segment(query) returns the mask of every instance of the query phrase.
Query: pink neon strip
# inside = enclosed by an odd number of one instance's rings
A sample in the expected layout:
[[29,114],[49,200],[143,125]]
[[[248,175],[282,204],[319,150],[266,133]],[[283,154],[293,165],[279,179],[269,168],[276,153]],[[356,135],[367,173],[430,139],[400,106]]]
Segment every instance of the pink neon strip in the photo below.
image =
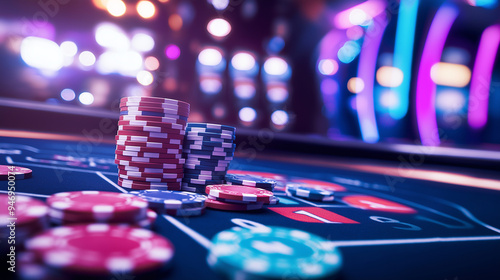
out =
[[440,142],[437,124],[435,106],[436,85],[432,80],[430,74],[431,68],[435,63],[440,62],[442,53],[446,39],[453,23],[458,15],[458,9],[453,6],[445,4],[439,8],[431,24],[427,37],[422,55],[418,73],[416,93],[416,112],[417,124],[422,145],[431,146],[438,146]]
[[388,22],[384,19],[379,19],[375,18],[374,24],[378,25],[373,34],[368,34],[363,43],[362,50],[360,54],[358,68],[358,72],[357,76],[364,81],[364,88],[356,97],[356,104],[359,124],[363,141],[370,143],[378,142],[379,138],[379,134],[376,121],[373,92],[376,66],[377,62],[378,54],[384,32]]
[[471,127],[475,129],[483,128],[487,124],[488,112],[489,95],[492,73],[496,55],[500,42],[500,25],[494,25],[485,29],[481,37],[473,70],[471,82],[468,106],[468,122]]
[[353,26],[349,18],[350,14],[353,10],[358,9],[364,11],[369,17],[374,18],[385,11],[386,5],[385,1],[381,0],[370,0],[350,8],[338,13],[334,18],[333,22],[336,27],[340,29],[346,29]]

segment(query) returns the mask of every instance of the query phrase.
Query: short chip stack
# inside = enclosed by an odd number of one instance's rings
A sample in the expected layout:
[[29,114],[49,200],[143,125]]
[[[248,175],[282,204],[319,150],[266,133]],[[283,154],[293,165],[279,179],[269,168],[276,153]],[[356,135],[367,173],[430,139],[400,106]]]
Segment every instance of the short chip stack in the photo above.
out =
[[47,198],[47,203],[49,207],[49,216],[50,220],[53,224],[60,225],[92,223],[125,224],[138,227],[147,227],[152,223],[151,219],[157,216],[149,212],[155,212],[148,209],[148,203],[143,199],[130,194],[98,191],[75,191],[73,192],[63,192],[54,194]]
[[225,176],[230,163],[234,156],[235,146],[232,141],[235,139],[235,128],[230,126],[217,124],[199,123],[188,123],[186,129],[186,134],[184,139],[183,154],[185,160],[183,182],[181,188],[185,191],[201,193],[205,193],[205,185],[221,184],[225,183]]
[[265,205],[278,203],[279,200],[275,197],[271,191],[253,187],[233,185],[222,184],[220,185],[208,185],[206,188],[206,192],[208,196],[206,203],[207,207],[213,209],[231,211],[241,211],[258,210],[264,208]]
[[191,216],[199,216],[205,213],[206,206],[205,202],[207,198],[203,195],[197,194],[190,192],[184,192],[165,190],[144,190],[140,191],[135,191],[131,193],[147,201],[150,208],[161,214],[186,217]]
[[325,188],[321,186],[302,183],[288,183],[286,186],[286,192],[288,196],[293,196],[309,200],[318,201],[334,201],[334,191]]
[[116,149],[115,162],[118,166],[119,172],[118,184],[123,187],[135,189],[157,189],[180,190],[185,160],[182,156],[182,145],[184,140],[185,128],[190,109],[190,105],[184,102],[171,99],[155,97],[126,97],[121,99],[120,106],[120,112],[119,127],[116,138]]

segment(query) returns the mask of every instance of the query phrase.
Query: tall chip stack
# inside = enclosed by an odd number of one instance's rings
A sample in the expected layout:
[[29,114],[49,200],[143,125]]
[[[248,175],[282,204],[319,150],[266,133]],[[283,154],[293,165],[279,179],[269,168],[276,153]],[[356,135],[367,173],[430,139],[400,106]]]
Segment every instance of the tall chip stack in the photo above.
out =
[[204,123],[188,123],[186,129],[186,133],[184,141],[183,155],[185,159],[184,172],[184,177],[182,181],[181,189],[185,191],[200,193],[205,193],[205,187],[208,185],[221,184],[225,183],[225,176],[230,163],[234,156],[235,146],[233,142],[235,138],[235,127],[225,125]]
[[123,97],[120,102],[120,111],[119,126],[116,138],[115,162],[118,166],[119,174],[118,184],[123,187],[135,189],[154,189],[181,190],[185,159],[181,157],[187,119],[190,111],[189,103],[171,99],[155,97]]

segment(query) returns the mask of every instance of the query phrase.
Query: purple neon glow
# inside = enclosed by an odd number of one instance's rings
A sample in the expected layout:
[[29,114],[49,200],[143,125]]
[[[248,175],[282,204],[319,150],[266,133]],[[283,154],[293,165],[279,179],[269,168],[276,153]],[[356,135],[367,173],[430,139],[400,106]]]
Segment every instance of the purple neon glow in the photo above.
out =
[[473,70],[471,82],[468,106],[468,122],[471,127],[475,129],[483,128],[487,124],[488,112],[489,95],[492,73],[496,55],[500,42],[500,25],[494,25],[485,29],[481,37]]
[[422,55],[417,78],[416,99],[416,112],[417,124],[422,145],[433,146],[439,145],[440,143],[436,117],[435,105],[436,85],[432,80],[430,74],[432,66],[436,63],[440,62],[445,42],[451,27],[458,15],[458,9],[451,5],[443,4],[438,10],[431,24],[427,37]]
[[379,135],[377,126],[375,113],[373,92],[378,53],[384,32],[388,22],[384,19],[380,19],[376,18],[374,24],[379,26],[373,30],[376,30],[365,38],[363,44],[359,59],[358,72],[357,76],[363,80],[365,85],[363,90],[357,94],[356,103],[357,114],[363,141],[371,143],[377,142],[379,139]]
[[356,12],[364,13],[367,20],[371,18],[374,18],[380,14],[383,13],[386,7],[386,2],[382,0],[369,0],[345,10],[337,14],[334,19],[333,23],[337,28],[341,29],[345,29],[354,26],[350,17],[352,17],[351,13]]
[[174,60],[178,59],[181,53],[180,49],[177,45],[171,44],[166,47],[165,53],[168,59],[169,58],[170,60]]

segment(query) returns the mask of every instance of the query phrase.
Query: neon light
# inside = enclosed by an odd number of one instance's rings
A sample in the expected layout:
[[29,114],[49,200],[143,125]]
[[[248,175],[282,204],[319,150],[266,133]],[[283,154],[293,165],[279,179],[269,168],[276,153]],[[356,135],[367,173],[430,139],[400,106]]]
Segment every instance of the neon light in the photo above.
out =
[[416,98],[416,112],[417,124],[422,145],[435,146],[440,144],[436,116],[435,105],[436,85],[432,80],[430,75],[431,67],[436,63],[440,61],[446,39],[447,38],[451,27],[459,13],[457,8],[448,4],[444,4],[437,12],[431,24],[427,37],[422,55],[417,79]]
[[389,112],[390,116],[395,119],[401,119],[406,115],[408,110],[411,75],[413,51],[414,44],[415,30],[419,1],[417,0],[402,0],[400,3],[396,34],[394,53],[394,61],[393,66],[401,70],[403,75],[402,83],[397,87],[393,88],[399,100],[398,106],[390,109]]
[[358,93],[356,100],[356,104],[359,124],[363,141],[371,143],[377,142],[379,139],[379,135],[376,120],[375,113],[373,92],[377,57],[382,38],[387,24],[386,20],[381,20],[374,23],[380,25],[372,35],[364,40],[362,50],[359,59],[358,72],[357,77],[362,79],[364,82],[364,89]]
[[488,118],[488,106],[491,78],[496,55],[500,42],[500,25],[494,25],[485,29],[481,37],[474,66],[473,71],[470,89],[468,111],[468,122],[471,127],[475,129],[479,129],[485,126]]

